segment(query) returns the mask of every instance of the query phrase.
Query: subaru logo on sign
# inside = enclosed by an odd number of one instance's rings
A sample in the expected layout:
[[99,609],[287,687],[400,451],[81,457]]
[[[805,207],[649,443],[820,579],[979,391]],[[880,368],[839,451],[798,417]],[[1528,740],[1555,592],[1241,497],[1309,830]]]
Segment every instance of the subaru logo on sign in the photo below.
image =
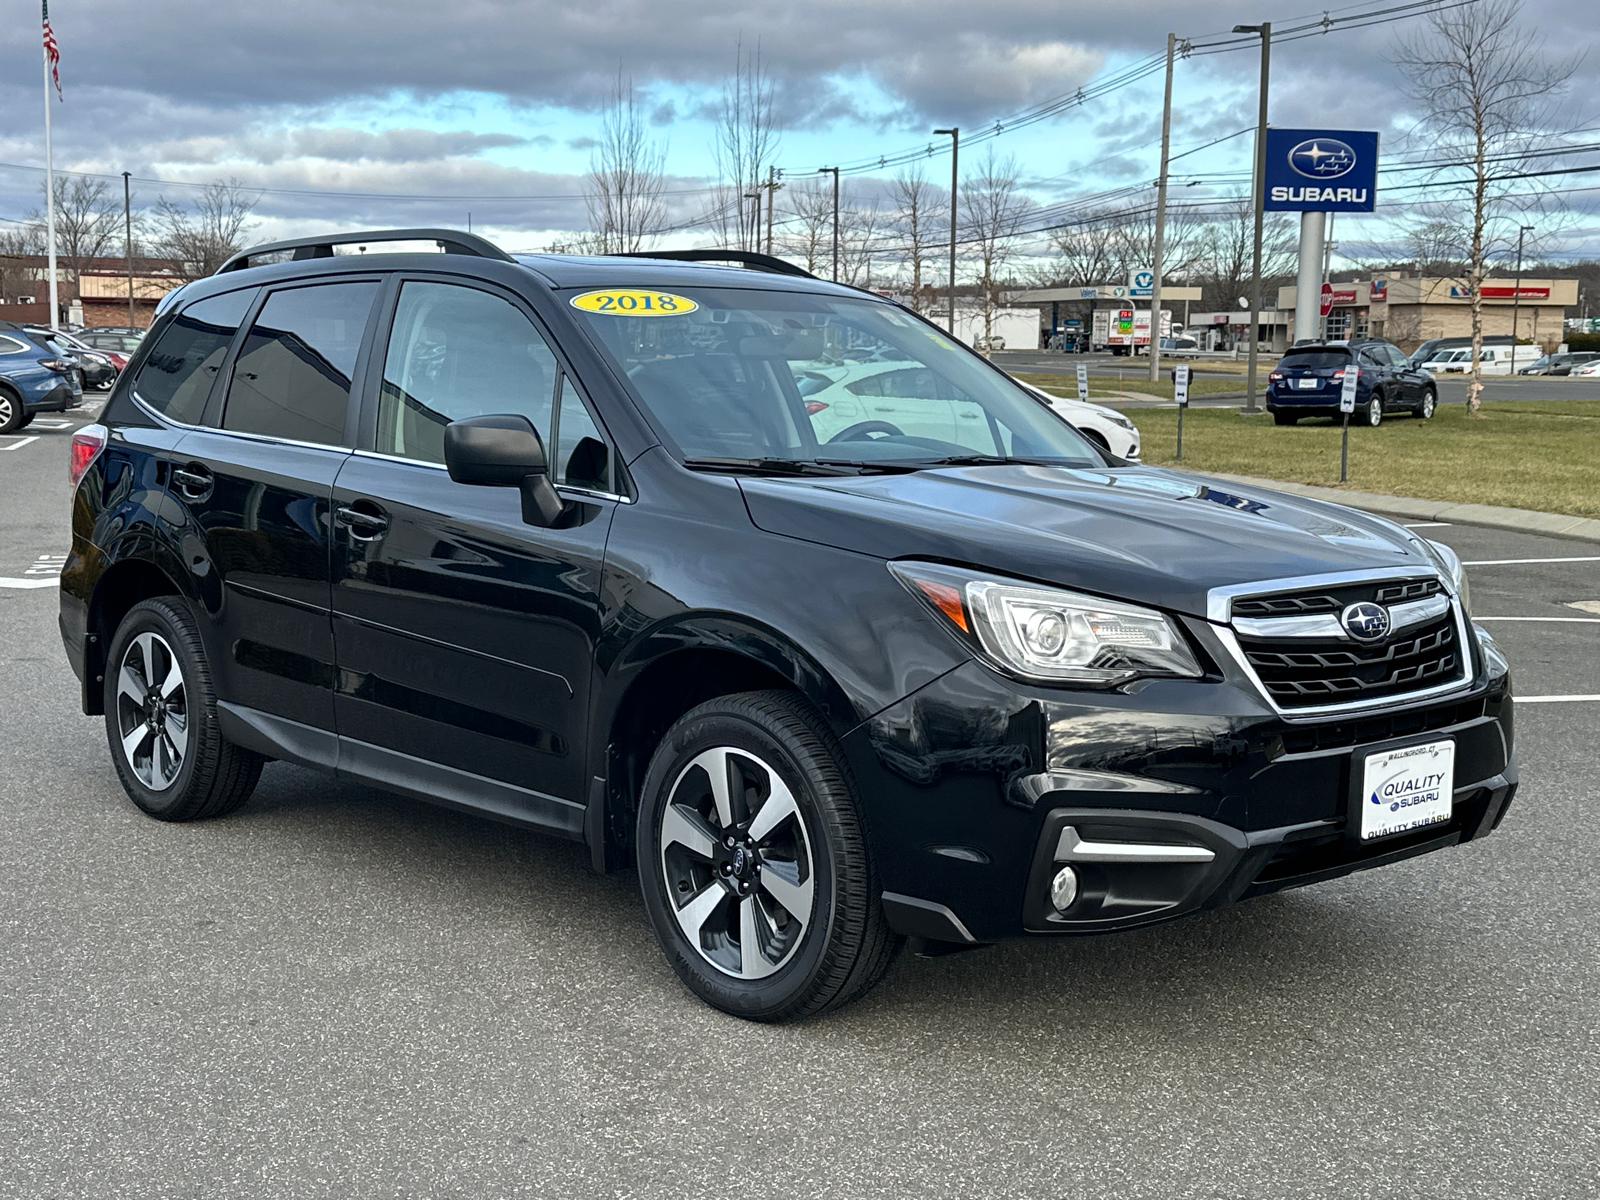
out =
[[1327,180],[1340,178],[1354,169],[1357,159],[1355,152],[1346,142],[1330,138],[1314,138],[1302,142],[1292,148],[1288,156],[1289,165],[1297,173],[1308,178]]
[[1379,605],[1369,602],[1360,602],[1346,607],[1341,614],[1340,623],[1352,639],[1364,643],[1374,643],[1382,640],[1389,633],[1391,621],[1388,610]]

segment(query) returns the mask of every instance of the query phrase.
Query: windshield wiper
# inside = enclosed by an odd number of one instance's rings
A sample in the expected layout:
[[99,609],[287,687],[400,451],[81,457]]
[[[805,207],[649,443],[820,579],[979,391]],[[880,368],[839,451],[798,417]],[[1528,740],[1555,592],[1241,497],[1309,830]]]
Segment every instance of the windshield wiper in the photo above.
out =
[[696,470],[736,473],[754,473],[774,475],[819,476],[835,477],[853,474],[853,470],[841,469],[849,464],[767,457],[691,456],[683,460],[684,466]]
[[1065,466],[1071,460],[982,454],[966,454],[924,459],[904,460],[902,465],[918,468],[1001,465],[1057,466]]

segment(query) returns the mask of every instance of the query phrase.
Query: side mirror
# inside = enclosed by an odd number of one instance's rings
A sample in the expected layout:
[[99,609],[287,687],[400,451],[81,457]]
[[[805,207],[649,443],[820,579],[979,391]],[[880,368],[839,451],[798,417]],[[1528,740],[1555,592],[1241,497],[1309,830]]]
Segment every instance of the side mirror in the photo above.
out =
[[551,527],[562,515],[565,507],[549,478],[545,449],[532,423],[524,415],[494,414],[451,422],[444,431],[444,455],[451,479],[467,485],[515,487],[521,490],[523,520],[532,526]]

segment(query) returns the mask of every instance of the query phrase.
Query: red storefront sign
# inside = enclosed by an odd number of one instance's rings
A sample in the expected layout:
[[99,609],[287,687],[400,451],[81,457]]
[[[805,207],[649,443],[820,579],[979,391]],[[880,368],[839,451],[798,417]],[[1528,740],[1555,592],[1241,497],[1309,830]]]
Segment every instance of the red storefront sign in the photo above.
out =
[[[1551,289],[1547,286],[1524,285],[1520,289],[1514,286],[1498,285],[1486,285],[1481,288],[1481,295],[1486,299],[1549,299]],[[1456,299],[1471,299],[1471,288],[1465,285],[1450,285],[1450,297]]]

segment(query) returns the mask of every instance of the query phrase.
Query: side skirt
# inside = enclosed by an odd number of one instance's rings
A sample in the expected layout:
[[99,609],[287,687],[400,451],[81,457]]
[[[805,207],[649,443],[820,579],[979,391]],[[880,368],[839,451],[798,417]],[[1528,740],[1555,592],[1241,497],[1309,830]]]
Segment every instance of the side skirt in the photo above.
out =
[[332,772],[339,776],[415,798],[578,841],[585,841],[585,805],[337,735],[332,732],[228,702],[218,702],[220,732],[231,742],[273,758]]

